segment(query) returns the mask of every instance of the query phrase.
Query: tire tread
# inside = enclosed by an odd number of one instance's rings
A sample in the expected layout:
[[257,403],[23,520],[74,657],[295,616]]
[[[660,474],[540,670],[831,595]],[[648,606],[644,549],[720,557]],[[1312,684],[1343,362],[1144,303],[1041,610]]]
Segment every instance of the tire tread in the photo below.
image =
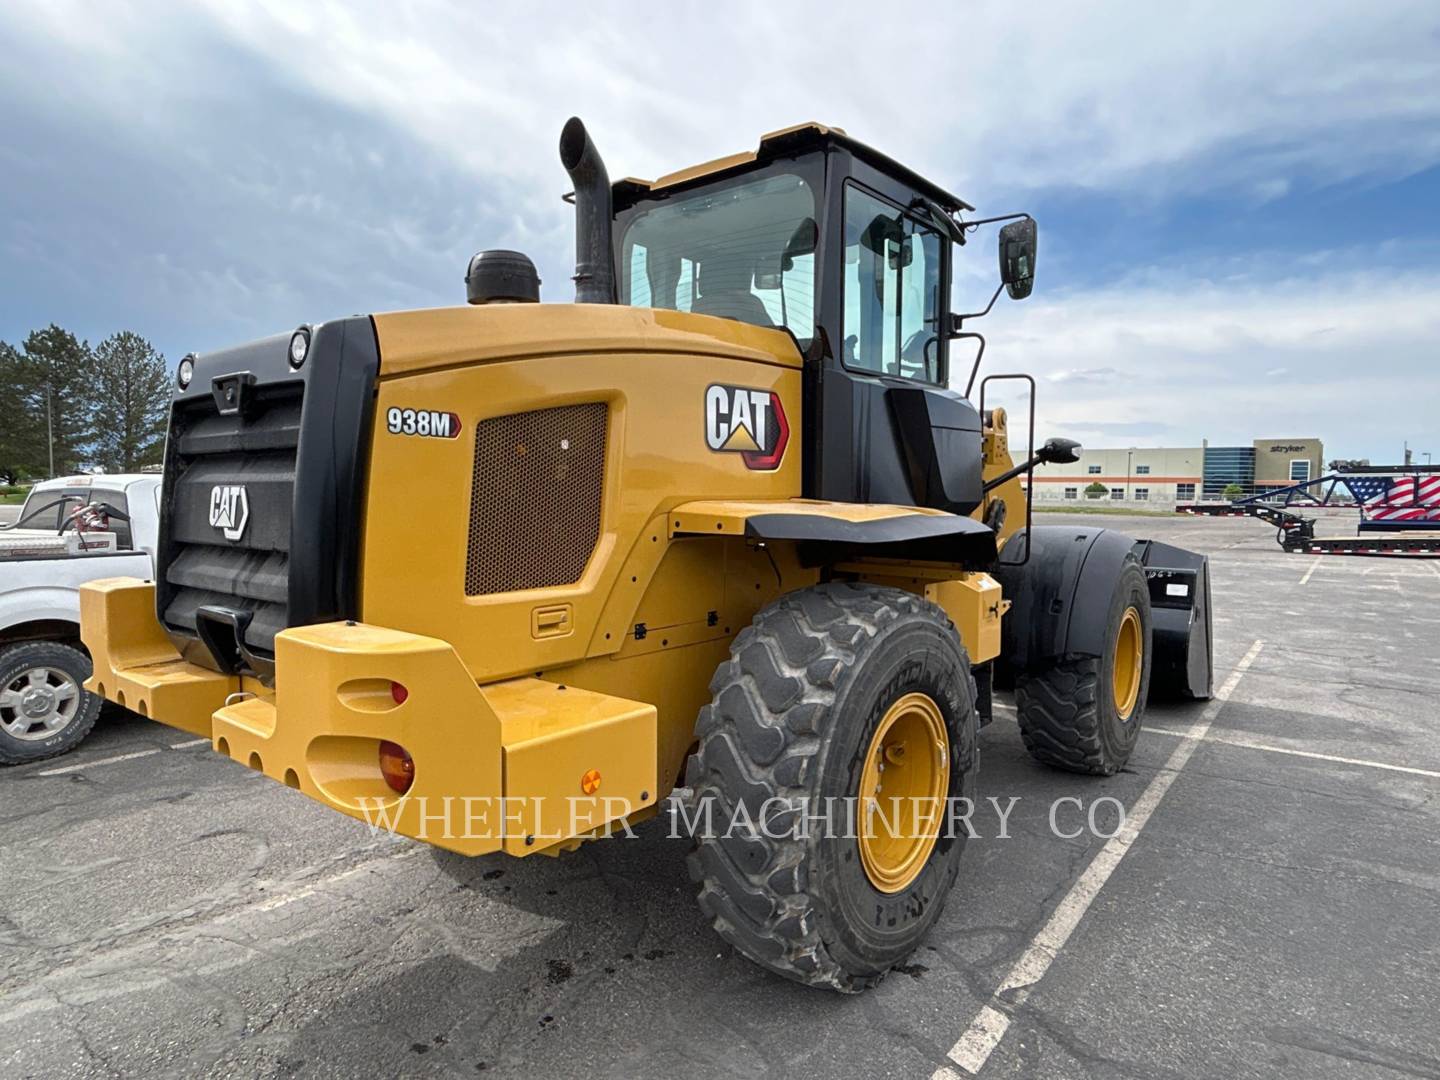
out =
[[[829,583],[784,596],[760,612],[732,643],[730,658],[719,666],[710,685],[714,700],[702,708],[697,722],[698,748],[688,762],[685,780],[692,815],[708,796],[714,820],[729,822],[741,805],[759,825],[758,810],[767,800],[782,800],[769,822],[800,811],[819,770],[823,723],[847,671],[859,657],[866,642],[903,615],[922,615],[938,622],[952,635],[956,630],[939,607],[902,590],[857,583]],[[699,887],[697,900],[718,934],[745,956],[794,981],[854,993],[878,983],[886,972],[867,974],[845,970],[829,950],[808,891],[805,840],[795,837],[731,837],[698,839],[688,859],[689,874]]]
[[1080,658],[1061,662],[1039,674],[1022,675],[1017,678],[1015,690],[1017,720],[1025,747],[1032,757],[1043,763],[1073,772],[1104,775],[1117,771],[1108,765],[1099,731],[1098,685],[1100,662],[1098,658]]

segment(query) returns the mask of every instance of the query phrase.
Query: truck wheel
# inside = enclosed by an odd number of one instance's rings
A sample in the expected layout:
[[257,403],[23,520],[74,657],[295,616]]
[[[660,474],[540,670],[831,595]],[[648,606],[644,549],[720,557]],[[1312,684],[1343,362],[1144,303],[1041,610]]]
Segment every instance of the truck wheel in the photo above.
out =
[[950,806],[973,796],[977,756],[975,690],[967,655],[954,627],[940,608],[901,589],[835,582],[791,593],[762,610],[734,642],[711,683],[712,702],[701,710],[697,725],[698,748],[687,765],[684,809],[697,843],[688,861],[702,907],[721,936],[751,960],[794,981],[849,992],[865,990],[910,955],[939,916],[957,876],[967,829],[951,827]]
[[1148,590],[1143,571],[1133,556],[1124,563],[1115,585],[1106,617],[1105,650],[1103,656],[1068,658],[1041,672],[1017,674],[1015,688],[1017,718],[1025,747],[1037,761],[1069,771],[1099,775],[1113,775],[1126,764],[1134,748],[1142,722],[1151,671],[1151,615]]
[[67,752],[81,741],[92,728],[100,710],[101,700],[83,689],[83,682],[91,673],[91,663],[84,653],[73,647],[55,642],[32,642],[0,648],[0,764],[18,764],[42,760]]

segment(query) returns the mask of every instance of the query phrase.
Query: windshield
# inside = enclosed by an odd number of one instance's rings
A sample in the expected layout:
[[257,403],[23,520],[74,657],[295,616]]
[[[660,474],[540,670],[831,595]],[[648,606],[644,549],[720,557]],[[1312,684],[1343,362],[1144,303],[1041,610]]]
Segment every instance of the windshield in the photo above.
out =
[[810,183],[796,173],[780,172],[756,175],[642,205],[622,216],[619,269],[621,303],[713,315],[765,327],[785,327],[805,346],[814,335],[816,202]]

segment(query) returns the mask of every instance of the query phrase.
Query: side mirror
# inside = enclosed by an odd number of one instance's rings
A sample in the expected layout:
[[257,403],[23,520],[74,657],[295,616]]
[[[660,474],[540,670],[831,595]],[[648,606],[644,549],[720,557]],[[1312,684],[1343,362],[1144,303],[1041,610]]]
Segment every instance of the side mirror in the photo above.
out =
[[895,251],[901,247],[905,238],[902,215],[877,214],[869,223],[860,235],[860,245],[875,254],[893,258]]
[[815,253],[818,243],[818,227],[814,219],[808,217],[799,224],[786,245],[781,258],[781,271],[792,271],[795,258]]
[[1020,300],[1029,296],[1033,287],[1036,254],[1037,234],[1036,224],[1033,218],[1028,217],[1007,224],[1001,228],[998,242],[1001,279],[1011,299]]
[[1035,456],[1041,463],[1052,464],[1067,464],[1076,462],[1079,458],[1082,447],[1077,441],[1063,438],[1051,438],[1046,440]]

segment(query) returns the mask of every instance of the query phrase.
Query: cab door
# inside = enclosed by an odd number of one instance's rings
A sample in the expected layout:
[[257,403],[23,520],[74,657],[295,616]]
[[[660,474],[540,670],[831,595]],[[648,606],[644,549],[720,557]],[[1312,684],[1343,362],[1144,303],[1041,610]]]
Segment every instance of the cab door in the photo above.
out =
[[963,397],[947,388],[948,242],[936,227],[907,209],[914,198],[895,182],[858,162],[852,162],[853,173],[840,185],[830,218],[838,235],[827,247],[830,258],[826,332],[833,346],[819,373],[817,462],[818,497],[846,501],[926,506],[968,515],[981,501],[981,440],[979,414]]

